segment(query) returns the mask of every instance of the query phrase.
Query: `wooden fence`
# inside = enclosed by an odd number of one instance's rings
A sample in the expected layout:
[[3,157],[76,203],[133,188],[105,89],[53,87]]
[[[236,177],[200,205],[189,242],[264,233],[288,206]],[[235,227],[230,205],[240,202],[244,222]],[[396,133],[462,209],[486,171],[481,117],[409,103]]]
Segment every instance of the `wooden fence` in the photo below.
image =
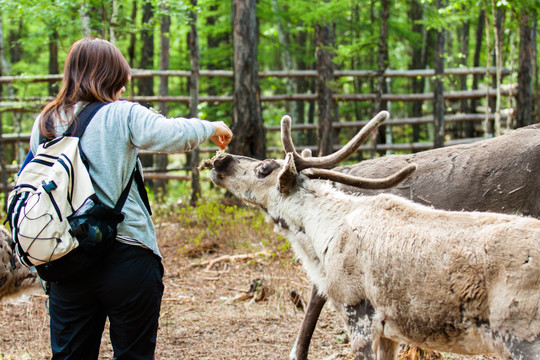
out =
[[[387,78],[416,78],[421,77],[430,78],[435,76],[434,70],[388,70],[382,74],[369,70],[353,70],[335,71],[335,77],[367,78],[376,78],[380,76]],[[0,113],[14,113],[37,112],[51,97],[31,97],[5,96],[0,98]],[[487,99],[496,97],[496,90],[489,88],[484,90],[449,91],[444,93],[445,100],[453,101],[471,99]],[[0,84],[50,82],[58,82],[62,79],[61,75],[21,76],[0,76]],[[376,145],[378,151],[418,151],[433,148],[433,142],[416,142],[403,144],[390,143]],[[382,101],[401,102],[431,101],[435,97],[432,92],[417,94],[381,94]],[[316,70],[305,70],[303,71],[268,71],[259,73],[259,78],[312,78],[317,76]],[[496,72],[495,68],[458,68],[445,70],[445,76],[463,76],[492,77]],[[155,77],[180,77],[189,78],[192,71],[172,71],[136,70],[132,71],[132,79]],[[461,122],[481,122],[494,120],[494,114],[484,114],[446,114],[444,120],[446,124]],[[133,96],[130,100],[147,103],[190,103],[191,97],[187,96]],[[292,101],[316,101],[318,94],[276,94],[278,95],[261,96],[261,102]],[[393,119],[385,123],[386,127],[431,124],[434,120],[433,116]],[[163,172],[156,169],[146,169],[145,174],[146,178],[163,180],[172,179],[189,180],[191,176],[170,174],[170,168]],[[339,102],[360,101],[374,102],[378,94],[333,94],[334,99]],[[3,144],[28,144],[30,134],[3,134],[2,139]],[[200,77],[218,78],[233,78],[233,71],[211,70],[201,70]],[[233,96],[198,96],[198,102],[227,103],[233,102]],[[361,128],[367,121],[352,121],[333,123],[334,129],[349,128]],[[292,131],[316,130],[317,124],[292,124]],[[459,143],[468,143],[479,140],[479,138],[449,140],[444,145],[451,145]],[[501,96],[515,96],[514,89],[501,90]],[[201,153],[215,152],[217,147],[201,147]],[[8,174],[19,170],[15,164],[6,167]],[[267,152],[281,151],[281,146],[268,146]],[[266,126],[267,132],[280,131],[279,126]],[[359,151],[373,150],[373,145],[363,145]],[[305,146],[314,150],[318,147],[316,143]],[[504,68],[503,75],[509,75],[510,71]],[[504,122],[508,117],[502,114],[501,118]],[[180,169],[189,171],[188,167]],[[336,150],[341,146],[335,145]]]

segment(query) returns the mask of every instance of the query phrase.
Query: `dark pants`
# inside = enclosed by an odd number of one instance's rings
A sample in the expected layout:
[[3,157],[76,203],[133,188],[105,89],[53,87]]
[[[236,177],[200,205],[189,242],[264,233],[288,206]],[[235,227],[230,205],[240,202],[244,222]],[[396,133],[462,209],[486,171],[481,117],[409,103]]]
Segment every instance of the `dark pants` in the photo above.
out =
[[164,288],[162,283],[163,269],[160,259],[149,250],[135,246],[127,245],[115,242],[111,250],[98,267],[85,277],[75,281],[50,283],[50,325],[53,360],[66,359],[84,360],[89,359],[98,359],[101,338],[107,316],[110,324],[110,336],[115,358],[119,360],[143,359],[148,360],[153,359],[156,343],[160,306]]

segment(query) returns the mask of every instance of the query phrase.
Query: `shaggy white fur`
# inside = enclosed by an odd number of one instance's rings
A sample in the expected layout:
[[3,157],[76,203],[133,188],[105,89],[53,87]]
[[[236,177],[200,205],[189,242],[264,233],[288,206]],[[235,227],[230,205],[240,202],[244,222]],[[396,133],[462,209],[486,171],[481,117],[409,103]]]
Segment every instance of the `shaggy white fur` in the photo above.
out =
[[[211,176],[214,182],[263,210],[276,225],[276,230],[288,237],[310,278],[324,295],[341,308],[351,335],[353,349],[358,358],[393,360],[399,342],[444,351],[467,354],[494,354],[504,358],[540,359],[539,341],[540,327],[540,239],[540,220],[531,218],[491,213],[438,211],[392,195],[362,196],[347,195],[334,189],[327,183],[309,179],[302,174],[294,174],[297,180],[291,181],[290,166],[285,162],[276,160],[282,166],[269,173],[263,170],[269,167],[263,161],[223,154],[214,160]],[[279,182],[282,177],[288,180],[284,183]]]

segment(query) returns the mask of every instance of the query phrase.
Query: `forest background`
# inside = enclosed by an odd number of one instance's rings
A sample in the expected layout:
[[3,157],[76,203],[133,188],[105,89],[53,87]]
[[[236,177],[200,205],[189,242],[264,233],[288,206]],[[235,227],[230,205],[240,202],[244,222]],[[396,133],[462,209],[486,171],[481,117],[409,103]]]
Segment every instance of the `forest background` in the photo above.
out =
[[[170,116],[195,116],[205,119],[226,121],[236,134],[229,151],[259,158],[266,158],[269,145],[279,144],[279,136],[270,134],[264,127],[276,126],[284,113],[291,113],[295,124],[316,124],[318,132],[310,131],[295,136],[299,145],[318,145],[319,154],[331,152],[335,143],[346,141],[356,129],[329,132],[327,124],[364,120],[380,110],[390,109],[393,118],[421,117],[433,113],[433,124],[394,129],[394,142],[413,143],[432,140],[437,147],[453,137],[497,136],[501,131],[490,124],[453,127],[438,141],[438,118],[446,114],[488,112],[508,115],[503,125],[512,128],[539,122],[537,54],[537,22],[540,6],[539,0],[485,1],[402,0],[357,1],[345,0],[259,0],[191,0],[177,1],[155,0],[104,0],[78,1],[46,0],[0,0],[0,80],[0,113],[3,134],[29,132],[34,119],[44,103],[57,94],[60,77],[49,77],[47,81],[34,81],[41,75],[62,73],[64,58],[71,44],[83,36],[97,36],[113,42],[125,55],[132,68],[154,71],[151,76],[134,77],[127,95]],[[494,88],[511,96],[448,101],[436,92],[483,88]],[[434,101],[384,101],[382,94],[419,94],[431,91],[435,93]],[[441,76],[445,68],[498,68],[490,73],[467,76]],[[379,75],[394,70],[435,69],[435,76],[384,77]],[[376,94],[371,100],[339,101],[332,95]],[[368,77],[334,76],[338,70],[371,71]],[[280,72],[316,71],[317,77],[276,75]],[[20,162],[24,151],[8,152],[7,163]],[[155,156],[146,166],[164,167],[168,160]],[[306,101],[291,94],[317,94],[317,101]],[[260,98],[281,94],[284,100],[263,102]],[[176,70],[187,71],[191,76],[164,76]],[[219,76],[220,71],[233,71],[233,76]],[[167,96],[171,101],[159,101],[160,96]],[[271,75],[258,77],[260,71]],[[199,76],[206,71],[214,75]]]
[[[0,156],[3,190],[7,192],[6,168],[14,174],[28,150],[28,133],[39,110],[58,92],[65,56],[71,44],[82,37],[92,35],[110,40],[122,51],[135,72],[126,95],[169,116],[195,116],[211,120],[223,120],[233,128],[235,136],[228,151],[261,158],[281,147],[277,130],[283,114],[290,113],[297,129],[294,140],[299,147],[314,146],[321,154],[351,138],[362,122],[384,108],[391,111],[392,133],[381,131],[378,139],[406,145],[407,151],[445,144],[460,138],[478,139],[496,135],[510,129],[540,122],[537,21],[540,10],[540,0],[433,0],[230,0],[151,1],[141,0],[0,0],[0,115],[1,127]],[[158,358],[169,359],[234,358],[284,358],[293,344],[303,316],[289,300],[290,288],[307,298],[311,285],[283,239],[274,234],[260,213],[219,203],[229,201],[214,188],[197,204],[197,181],[169,181],[166,186],[155,180],[153,210],[161,250],[164,255],[166,291],[162,311]],[[28,304],[2,305],[0,325],[0,359],[49,359],[47,314],[40,295],[35,295]],[[326,308],[322,315],[309,353],[312,358],[351,358],[337,315]],[[153,170],[168,167],[168,174],[179,173],[196,177],[197,151],[189,157],[147,155],[146,178],[151,178]],[[202,265],[206,260],[232,254],[258,254],[263,250],[265,255],[249,262],[219,265],[210,273]],[[258,278],[270,289],[269,300],[247,304],[235,301]],[[446,95],[466,90],[490,89],[505,96],[451,98]],[[436,136],[440,118],[463,114],[479,115],[475,121],[443,122],[442,140]],[[384,94],[419,96],[416,101],[385,100]],[[103,359],[112,359],[111,343],[104,339],[102,346]],[[467,75],[445,74],[445,69],[464,69]],[[328,124],[356,124],[328,132]],[[372,150],[356,155],[354,161],[374,155]],[[407,76],[383,76],[392,72],[409,72]],[[500,117],[502,128],[493,127],[497,113]],[[434,75],[409,75],[431,69]],[[18,137],[17,148],[6,141]],[[188,198],[198,206],[185,206]],[[444,355],[445,359],[471,359]],[[488,113],[489,121],[478,120]]]

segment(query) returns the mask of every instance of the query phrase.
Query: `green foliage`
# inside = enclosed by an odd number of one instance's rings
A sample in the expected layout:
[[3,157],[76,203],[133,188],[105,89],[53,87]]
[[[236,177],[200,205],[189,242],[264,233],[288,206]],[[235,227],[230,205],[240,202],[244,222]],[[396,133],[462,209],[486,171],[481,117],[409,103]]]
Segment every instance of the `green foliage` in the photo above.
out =
[[[53,0],[53,7],[50,0],[22,1],[0,0],[0,7],[5,25],[5,41],[13,46],[9,41],[10,32],[18,35],[16,41],[23,48],[24,54],[21,63],[12,65],[13,73],[42,74],[47,72],[47,56],[35,56],[48,53],[47,42],[51,37],[53,31],[57,31],[60,43],[60,64],[70,44],[81,37],[80,11],[83,4],[91,10],[90,17],[94,35],[108,37],[110,28],[114,28],[117,35],[117,45],[126,55],[131,35],[139,37],[142,29],[151,29],[155,35],[159,35],[159,24],[162,17],[169,16],[172,22],[169,36],[171,41],[171,69],[189,69],[189,60],[186,39],[191,21],[188,13],[195,11],[197,15],[202,68],[230,69],[232,60],[231,19],[231,3],[215,0],[199,0],[197,7],[192,7],[189,1],[151,0],[154,10],[151,22],[142,24],[142,7],[148,0],[127,1],[117,0],[118,10],[116,23],[112,23],[112,0]],[[300,0],[293,3],[283,0],[264,0],[256,3],[261,36],[259,44],[259,69],[280,69],[280,52],[289,51],[294,59],[301,60],[309,66],[314,63],[314,29],[318,24],[333,23],[336,31],[335,47],[337,63],[348,67],[352,59],[367,59],[377,51],[380,26],[379,16],[380,6],[379,1],[365,2],[359,6],[358,2],[350,0],[329,1],[317,0]],[[475,22],[480,11],[486,10],[490,13],[491,1],[452,0],[441,9],[437,9],[433,0],[423,0],[422,5],[424,13],[423,24],[429,29],[444,29],[455,32],[464,21]],[[411,3],[403,1],[393,1],[389,22],[390,63],[392,68],[405,68],[410,47],[422,43],[422,35],[412,32],[408,11]],[[517,0],[513,1],[497,0],[496,9],[509,10],[513,13],[524,11],[537,14],[540,1]],[[287,49],[279,40],[277,23],[281,25],[289,37],[290,44]],[[157,70],[159,62],[160,44],[157,38],[154,64]],[[298,44],[296,40],[302,34],[307,34],[307,44]],[[374,68],[374,62],[362,61],[362,69]],[[505,28],[516,28],[515,19],[507,23]],[[135,4],[137,12],[135,20],[131,19]],[[136,50],[140,51],[140,42],[136,41]],[[23,28],[17,29],[20,21]]]
[[213,200],[200,201],[196,206],[187,205],[174,208],[172,216],[169,215],[168,219],[173,219],[189,234],[189,238],[182,239],[187,245],[183,248],[201,246],[202,243],[218,243],[222,247],[226,247],[236,250],[252,251],[254,249],[263,249],[272,250],[274,254],[288,252],[289,246],[285,240],[273,233],[272,226],[266,222],[265,217],[261,212],[251,208],[233,205],[226,205]]
[[[192,6],[190,1],[152,0],[0,0],[6,58],[13,74],[39,75],[48,73],[49,59],[49,42],[57,36],[59,68],[62,72],[64,58],[71,44],[82,36],[81,12],[84,7],[87,11],[93,35],[109,38],[111,29],[116,35],[116,44],[127,58],[133,45],[132,67],[137,68],[140,63],[142,46],[141,36],[142,30],[149,30],[155,37],[153,67],[158,70],[161,52],[160,25],[166,15],[171,19],[170,33],[166,34],[170,41],[170,68],[174,70],[189,70],[191,66],[187,38],[192,21],[191,12],[196,13],[200,53],[200,69],[232,70],[233,55],[232,32],[232,1],[210,0],[197,0],[197,6]],[[376,70],[381,28],[381,1],[325,0],[261,0],[256,2],[259,31],[258,62],[260,71],[284,70],[282,59],[285,52],[291,57],[292,69],[314,70],[316,62],[316,50],[315,35],[317,26],[328,25],[336,32],[331,48],[337,69]],[[417,22],[425,27],[422,33],[414,32],[410,14],[412,1],[395,0],[390,2],[390,14],[388,22],[388,66],[392,69],[405,69],[410,68],[412,49],[424,49],[427,68],[433,68],[432,51],[428,41],[432,31],[444,29],[447,40],[444,66],[452,67],[462,66],[461,30],[465,22],[470,23],[467,66],[472,66],[479,15],[484,10],[489,17],[490,49],[486,48],[485,29],[481,36],[480,65],[485,66],[493,48],[492,1],[453,0],[443,1],[443,8],[437,9],[435,0],[417,0],[424,16]],[[522,13],[528,13],[533,19],[538,17],[540,5],[539,0],[495,0],[495,8],[505,13],[503,48],[504,66],[516,68],[519,45],[519,23]],[[339,78],[331,84],[336,91],[345,94],[372,94],[377,85],[374,79]],[[231,96],[234,86],[232,79],[201,77],[200,82],[200,96]],[[373,111],[373,102],[339,102],[340,121],[366,120]],[[199,105],[198,116],[210,120],[221,120],[231,124],[232,103],[205,103]],[[19,114],[3,113],[2,129],[7,133],[15,132],[20,125],[22,132],[28,132],[33,123],[36,113]],[[263,102],[263,118],[266,125],[278,125],[282,114],[291,112],[292,102]],[[19,97],[40,97],[48,95],[48,84],[22,81],[13,84],[14,96]],[[287,87],[291,80],[279,78],[260,78],[261,95],[286,94],[287,91],[300,92],[297,88],[291,90]],[[186,97],[189,93],[188,79],[171,77],[169,81],[169,95]],[[388,85],[394,94],[411,94],[411,79],[393,78]],[[391,103],[393,117],[404,117],[410,114],[411,102],[398,102]],[[170,102],[168,116],[188,116],[188,104]],[[445,92],[459,89],[459,78],[447,77],[445,81]],[[143,24],[143,7],[152,3],[154,13],[151,19]],[[268,146],[280,145],[279,134],[268,132]],[[308,78],[303,93],[311,93],[315,91],[313,78]],[[305,114],[301,122],[308,123],[309,102],[303,102]],[[516,81],[516,70],[512,75],[504,78],[506,85]],[[16,61],[12,57],[16,48],[21,48],[20,60]],[[432,91],[432,79],[427,79],[424,91]],[[409,133],[397,134],[397,141],[410,138]],[[431,112],[431,104],[424,101],[424,113]],[[138,95],[137,85],[135,81],[130,94]],[[114,22],[113,5],[117,5],[118,12]],[[156,78],[154,89],[158,94],[159,82]],[[2,86],[2,96],[6,98],[6,87]],[[472,77],[467,79],[470,86]]]

